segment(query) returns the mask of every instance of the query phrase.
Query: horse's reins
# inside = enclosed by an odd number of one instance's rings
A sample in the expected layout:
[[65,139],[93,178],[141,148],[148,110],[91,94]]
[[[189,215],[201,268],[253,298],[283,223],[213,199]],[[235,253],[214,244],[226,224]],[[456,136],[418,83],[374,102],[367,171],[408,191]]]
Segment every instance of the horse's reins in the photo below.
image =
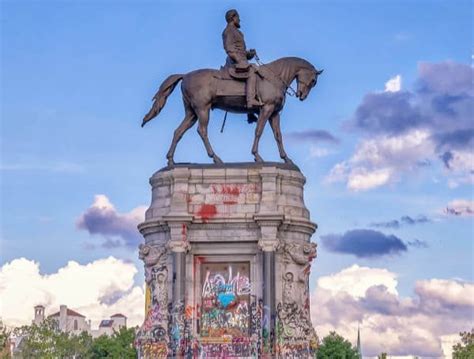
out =
[[[287,84],[281,77],[273,72],[270,68],[266,67],[265,69],[268,69],[276,78],[280,80],[283,85],[284,85],[286,89],[285,90],[286,94],[290,96],[296,96],[297,92],[291,86],[291,84]],[[266,65],[262,62],[261,62],[259,57],[257,53],[255,53],[255,58],[256,62],[259,66],[263,66]]]
[[[285,91],[287,95],[294,97],[297,95],[297,91],[295,91],[291,85],[292,84],[287,84],[283,79],[269,68],[266,67],[273,75],[275,77],[285,86]],[[256,52],[255,54],[255,59],[256,63],[260,66],[264,66],[265,65],[260,59]],[[220,132],[223,133],[226,122],[228,111],[226,111]]]

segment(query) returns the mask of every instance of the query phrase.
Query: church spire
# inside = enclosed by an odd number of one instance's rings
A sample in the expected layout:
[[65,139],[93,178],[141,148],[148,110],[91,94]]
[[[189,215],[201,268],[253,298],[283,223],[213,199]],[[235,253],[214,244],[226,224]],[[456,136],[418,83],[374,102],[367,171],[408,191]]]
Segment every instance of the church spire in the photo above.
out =
[[357,347],[356,347],[358,354],[359,358],[362,358],[361,344],[360,341],[360,328],[358,323],[357,343]]

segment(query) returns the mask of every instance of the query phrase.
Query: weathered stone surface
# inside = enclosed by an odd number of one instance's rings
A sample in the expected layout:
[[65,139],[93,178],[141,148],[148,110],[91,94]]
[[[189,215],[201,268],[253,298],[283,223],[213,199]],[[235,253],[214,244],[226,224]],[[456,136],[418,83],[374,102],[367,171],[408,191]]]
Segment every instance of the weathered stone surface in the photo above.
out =
[[315,246],[309,241],[316,228],[303,201],[304,177],[296,167],[276,163],[264,164],[251,164],[209,165],[181,165],[156,172],[149,181],[152,186],[152,202],[146,213],[146,220],[138,227],[145,239],[140,252],[144,260],[147,280],[147,317],[138,339],[139,347],[155,348],[169,356],[190,355],[217,356],[220,347],[230,356],[241,357],[267,355],[278,357],[305,357],[312,353],[316,336],[310,322],[308,279],[311,262],[316,255]]

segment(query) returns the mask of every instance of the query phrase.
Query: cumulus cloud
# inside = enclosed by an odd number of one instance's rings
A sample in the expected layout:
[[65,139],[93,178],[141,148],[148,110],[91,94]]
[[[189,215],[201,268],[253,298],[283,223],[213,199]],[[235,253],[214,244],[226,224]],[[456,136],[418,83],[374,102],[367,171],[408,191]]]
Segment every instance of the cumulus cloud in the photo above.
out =
[[401,90],[401,86],[402,80],[400,75],[396,75],[396,76],[392,78],[385,83],[385,92],[397,92]]
[[460,216],[473,216],[474,214],[474,201],[470,200],[458,199],[450,202],[447,206],[445,210],[445,213],[449,215]]
[[23,258],[16,259],[3,265],[0,269],[0,296],[2,304],[0,308],[0,316],[6,325],[13,326],[30,324],[34,314],[33,309],[35,305],[41,304],[45,306],[47,315],[58,311],[60,305],[64,304],[84,315],[92,321],[92,326],[96,328],[101,320],[119,312],[127,316],[129,325],[133,326],[142,324],[144,312],[144,289],[135,285],[133,279],[137,271],[135,265],[109,256],[109,258],[100,259],[83,265],[71,260],[63,267],[51,274],[41,274],[39,263]]
[[124,245],[135,248],[141,239],[141,237],[137,229],[137,225],[144,220],[145,206],[141,206],[134,209],[128,213],[119,213],[105,195],[100,194],[95,196],[93,204],[77,219],[76,223],[77,229],[85,230],[94,235],[99,235],[105,238],[103,246],[107,248],[111,248]]
[[399,238],[393,235],[386,235],[383,233],[378,231],[365,229],[358,229],[348,231],[341,235],[337,234],[330,234],[321,236],[323,246],[333,252],[354,255],[358,257],[376,257],[386,255],[399,254],[408,250],[407,245]]
[[354,265],[337,273],[319,278],[312,296],[311,309],[313,322],[320,337],[327,335],[330,331],[335,330],[345,337],[355,341],[358,327],[360,324],[364,356],[375,356],[383,351],[388,352],[390,356],[416,355],[430,357],[440,357],[449,352],[448,342],[461,330],[468,330],[472,325],[472,312],[474,308],[474,284],[454,280],[438,279],[416,281],[414,297],[401,297],[397,291],[398,280],[396,274],[385,269],[364,267]]
[[364,297],[366,292],[370,287],[382,285],[386,288],[388,292],[393,294],[398,295],[397,288],[397,275],[383,268],[376,268],[362,267],[356,264],[344,269],[337,273],[331,275],[320,277],[318,280],[318,285],[320,288],[328,291],[335,295],[338,293],[346,293],[355,298],[360,298]]
[[421,63],[418,70],[419,76],[413,91],[403,90],[399,86],[401,80],[396,77],[387,82],[385,91],[369,93],[365,96],[347,125],[349,129],[361,132],[364,136],[357,146],[354,155],[349,159],[334,166],[327,179],[328,182],[343,181],[350,190],[368,190],[397,181],[402,174],[412,173],[423,166],[419,164],[440,163],[444,165],[446,175],[450,186],[474,182],[474,125],[472,118],[474,99],[474,92],[472,84],[474,69],[467,65],[451,62],[434,64]]
[[430,139],[430,134],[425,131],[417,131],[419,130],[397,136],[383,136],[362,140],[358,145],[352,157],[348,160],[342,162],[334,166],[326,178],[326,182],[332,183],[341,181],[346,182],[347,186],[350,190],[359,191],[369,190],[399,180],[399,174],[409,171],[415,171],[422,166],[419,165],[432,155],[434,146]]
[[316,143],[326,142],[324,143],[339,144],[339,139],[338,139],[328,131],[323,130],[307,129],[309,130],[297,131],[291,132],[287,134],[288,139],[300,142],[300,141],[304,141]]
[[370,226],[378,228],[386,228],[397,229],[404,225],[411,225],[422,224],[431,222],[431,220],[427,217],[423,215],[419,215],[418,217],[413,217],[406,215],[404,217],[403,215],[400,219],[388,220],[390,221],[377,222],[371,223]]

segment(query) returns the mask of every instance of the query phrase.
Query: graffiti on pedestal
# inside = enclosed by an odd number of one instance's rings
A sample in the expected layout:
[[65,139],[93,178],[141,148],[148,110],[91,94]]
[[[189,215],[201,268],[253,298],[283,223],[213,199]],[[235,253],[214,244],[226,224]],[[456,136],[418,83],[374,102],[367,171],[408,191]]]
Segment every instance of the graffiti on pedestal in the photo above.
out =
[[168,251],[166,247],[154,247],[142,244],[139,247],[139,258],[143,260],[145,265],[145,280],[149,297],[149,303],[146,303],[146,312],[144,322],[138,332],[135,345],[139,348],[143,357],[150,358],[159,358],[166,357],[168,353],[169,339],[167,331],[169,321],[168,314],[168,271],[166,263],[168,256]]
[[237,183],[235,184],[213,184],[209,185],[208,193],[203,197],[202,194],[186,194],[186,201],[189,207],[189,212],[206,223],[217,216],[223,217],[227,217],[237,212],[237,205],[242,204],[256,204],[260,196],[260,185],[255,183],[249,184],[243,184]]
[[246,262],[236,263],[203,263],[201,274],[202,289],[201,294],[201,313],[199,326],[202,354],[206,357],[225,356],[249,356],[255,349],[252,343],[252,330],[257,324],[253,324],[252,317],[253,308],[251,302],[250,264]]
[[186,307],[182,301],[169,306],[169,324],[168,331],[170,339],[170,356],[175,357],[184,356],[192,354],[196,347],[192,332],[192,323],[193,309],[190,305]]
[[282,290],[282,302],[278,303],[277,307],[276,330],[276,351],[277,355],[285,357],[308,357],[313,355],[317,347],[318,339],[310,318],[309,291],[309,274],[312,260],[316,257],[316,243],[308,243],[300,244],[281,241],[279,248],[282,254],[283,261]]
[[249,278],[249,263],[207,263],[203,265],[203,281],[201,297],[202,301],[201,306],[201,314],[200,333],[201,337],[219,337],[223,335],[229,335],[233,337],[245,337],[249,335],[250,316],[249,311],[250,296],[251,288]]

